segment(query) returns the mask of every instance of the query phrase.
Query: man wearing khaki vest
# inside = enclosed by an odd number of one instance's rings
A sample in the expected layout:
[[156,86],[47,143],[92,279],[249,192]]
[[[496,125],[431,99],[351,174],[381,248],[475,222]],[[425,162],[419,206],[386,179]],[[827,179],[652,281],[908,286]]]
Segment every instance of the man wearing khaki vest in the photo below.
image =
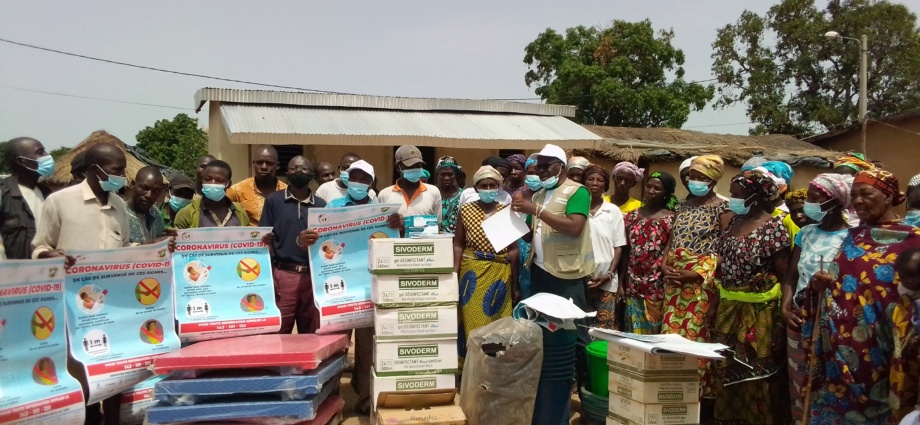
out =
[[[533,248],[525,265],[531,270],[531,293],[551,293],[573,301],[580,308],[587,311],[586,290],[586,277],[593,273],[595,265],[588,220],[591,196],[586,187],[566,177],[566,155],[562,148],[548,143],[538,154],[536,169],[544,187],[534,194],[531,202],[517,193],[512,203],[513,210],[529,215]],[[549,348],[548,339],[560,340],[572,337],[571,332],[578,332],[574,349],[576,358],[576,378],[580,386],[587,383],[582,380],[587,376],[585,348],[589,341],[585,322],[581,321],[578,331],[558,330],[550,334],[544,330],[545,344]],[[567,402],[563,410],[555,401],[559,389],[550,389],[541,382],[534,418],[559,415],[560,422],[550,418],[546,423],[567,422],[569,415]],[[570,388],[570,382],[561,381],[558,385],[565,385]]]

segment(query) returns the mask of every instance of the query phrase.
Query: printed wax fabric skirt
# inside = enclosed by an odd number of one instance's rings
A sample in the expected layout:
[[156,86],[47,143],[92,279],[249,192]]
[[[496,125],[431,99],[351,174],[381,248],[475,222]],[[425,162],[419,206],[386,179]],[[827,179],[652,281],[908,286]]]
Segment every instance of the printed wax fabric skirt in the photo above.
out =
[[510,282],[512,273],[509,256],[465,250],[462,258],[459,275],[460,281],[460,303],[458,340],[458,353],[461,359],[465,358],[468,338],[472,331],[502,318],[512,316],[512,287]]

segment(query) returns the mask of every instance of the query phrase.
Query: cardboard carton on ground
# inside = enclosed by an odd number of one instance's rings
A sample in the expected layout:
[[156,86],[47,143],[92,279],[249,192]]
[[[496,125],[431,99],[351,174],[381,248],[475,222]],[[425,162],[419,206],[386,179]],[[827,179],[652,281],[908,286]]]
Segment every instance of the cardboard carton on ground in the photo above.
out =
[[455,273],[443,274],[411,275],[402,276],[390,275],[372,275],[371,299],[378,308],[390,308],[415,307],[455,303],[459,302],[459,287],[457,277]]
[[405,424],[448,425],[466,425],[466,418],[461,408],[455,404],[456,389],[452,388],[444,390],[433,390],[404,393],[399,392],[391,393],[387,392],[381,393],[377,400],[376,425],[401,425]]
[[649,376],[618,368],[610,367],[608,377],[608,388],[611,392],[642,403],[695,403],[699,401],[699,388],[700,378],[698,374],[688,375],[653,375]]
[[697,357],[674,354],[652,354],[630,346],[618,344],[614,341],[608,341],[607,356],[608,366],[646,375],[690,375],[698,372],[699,361]]
[[378,376],[387,376],[454,373],[458,371],[457,338],[436,340],[381,340],[375,336],[374,367]]
[[387,274],[398,275],[421,274],[444,274],[453,272],[453,243],[452,238],[377,238],[369,240],[369,268],[372,274]]
[[698,425],[700,420],[700,403],[660,403],[648,404],[639,402],[617,394],[611,393],[609,397],[609,417],[607,422],[611,423],[612,418],[614,424],[642,425]]
[[451,390],[456,388],[456,376],[452,374],[418,375],[398,376],[378,376],[375,370],[372,367],[371,376],[371,402],[372,410],[376,410],[379,395],[382,393],[416,393],[420,391],[441,390]]
[[375,334],[378,340],[405,340],[428,339],[456,339],[458,330],[458,314],[456,305],[443,306],[390,309],[374,309],[374,320]]

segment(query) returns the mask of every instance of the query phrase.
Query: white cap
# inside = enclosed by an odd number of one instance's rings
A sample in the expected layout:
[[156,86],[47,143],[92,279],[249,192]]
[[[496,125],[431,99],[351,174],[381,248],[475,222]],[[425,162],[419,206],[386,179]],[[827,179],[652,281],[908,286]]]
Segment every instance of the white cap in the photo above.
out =
[[699,156],[694,156],[692,157],[687,159],[682,162],[679,167],[679,172],[680,172],[690,167],[691,164],[693,160],[697,158]]
[[565,165],[567,164],[567,160],[566,155],[564,151],[561,147],[551,144],[547,144],[538,154],[539,156],[555,158],[558,159]]
[[375,178],[375,175],[373,166],[367,162],[363,160],[359,160],[354,162],[350,165],[350,167],[345,171],[349,173],[353,170],[361,170],[369,175],[373,178]]

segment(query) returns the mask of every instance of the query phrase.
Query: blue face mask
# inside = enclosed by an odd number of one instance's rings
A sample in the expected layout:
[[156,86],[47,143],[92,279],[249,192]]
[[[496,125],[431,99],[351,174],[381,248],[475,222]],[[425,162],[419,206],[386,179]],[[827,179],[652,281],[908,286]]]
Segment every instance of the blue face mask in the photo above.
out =
[[820,223],[824,218],[827,214],[827,212],[822,210],[822,204],[814,202],[809,202],[805,201],[803,208],[803,212],[807,217],[816,222]]
[[540,176],[534,175],[527,175],[525,178],[525,183],[532,191],[536,191],[542,188],[542,182],[539,177]]
[[710,183],[706,182],[689,180],[688,184],[688,188],[690,192],[693,196],[704,196],[708,194],[710,190]]
[[920,210],[915,210],[913,211],[908,211],[904,220],[906,224],[916,227],[920,227]]
[[104,191],[109,192],[117,192],[125,186],[126,182],[126,176],[116,176],[107,174],[100,166],[96,165],[100,171],[107,176],[107,180],[100,180],[99,182],[100,186]]
[[410,182],[415,183],[419,181],[424,175],[424,170],[420,168],[413,169],[407,169],[402,171],[403,177]]
[[492,190],[479,190],[478,192],[480,200],[485,203],[493,203],[497,197],[498,193],[498,189],[494,189]]
[[349,175],[347,171],[340,171],[340,177],[341,182],[347,185],[349,180]]
[[746,203],[750,198],[745,199],[733,197],[729,199],[729,207],[731,211],[738,215],[747,215],[750,211],[750,206],[747,206]]
[[549,190],[555,187],[558,183],[559,179],[559,175],[557,173],[557,175],[546,179],[541,182],[543,188]]
[[36,162],[37,168],[31,170],[37,172],[41,176],[46,178],[52,176],[55,170],[55,165],[53,157],[50,155],[46,155],[35,159],[27,158],[19,156],[21,158]]
[[369,185],[361,183],[355,182],[348,182],[347,186],[347,191],[349,196],[354,200],[362,200],[368,196]]
[[202,194],[209,199],[215,202],[221,201],[225,196],[226,186],[221,184],[202,184]]
[[175,196],[171,196],[169,200],[169,204],[171,209],[175,212],[177,212],[183,208],[191,203],[191,200]]

